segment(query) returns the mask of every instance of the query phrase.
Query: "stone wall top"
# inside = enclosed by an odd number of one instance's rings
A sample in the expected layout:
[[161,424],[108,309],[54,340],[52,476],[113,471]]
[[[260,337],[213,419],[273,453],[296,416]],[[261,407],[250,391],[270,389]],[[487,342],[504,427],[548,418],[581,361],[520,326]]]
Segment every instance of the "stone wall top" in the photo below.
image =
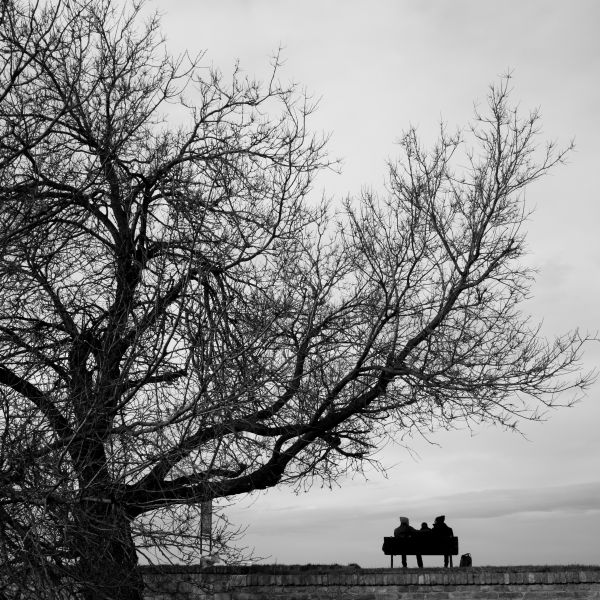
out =
[[480,585],[548,585],[600,583],[600,566],[567,565],[563,566],[492,566],[446,569],[441,568],[407,569],[370,569],[325,565],[259,565],[230,567],[210,567],[169,565],[165,566],[146,566],[142,568],[146,580],[171,574],[174,578],[195,579],[199,576],[213,581],[223,579],[235,580],[237,586],[250,587],[256,586],[317,585],[325,586],[336,585],[401,586]]

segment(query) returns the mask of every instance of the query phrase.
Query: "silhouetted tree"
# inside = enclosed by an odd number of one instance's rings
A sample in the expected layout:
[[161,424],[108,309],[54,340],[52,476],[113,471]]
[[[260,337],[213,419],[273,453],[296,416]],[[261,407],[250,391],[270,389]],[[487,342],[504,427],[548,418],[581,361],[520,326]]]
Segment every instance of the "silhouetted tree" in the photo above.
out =
[[[507,104],[507,79],[489,91],[489,109],[463,137],[442,131],[437,146],[427,153],[411,129],[402,139],[403,158],[390,166],[389,190],[379,196],[367,192],[336,210],[307,200],[315,174],[328,166],[323,140],[308,133],[305,122],[313,109],[307,99],[274,78],[262,85],[235,72],[231,79],[164,53],[155,18],[140,26],[138,3],[123,11],[109,0],[67,0],[36,4],[3,0],[0,29],[0,556],[4,566],[6,595],[31,592],[34,597],[79,595],[85,598],[140,599],[142,586],[136,549],[152,556],[168,549],[183,558],[197,548],[196,511],[200,503],[291,482],[329,481],[366,460],[384,437],[487,420],[511,426],[520,418],[536,418],[539,407],[554,405],[558,393],[587,383],[576,371],[582,340],[576,332],[547,343],[519,309],[530,288],[531,274],[521,260],[524,249],[522,189],[564,158],[564,151],[534,149],[538,115],[521,116]],[[450,167],[460,153],[464,167]]]

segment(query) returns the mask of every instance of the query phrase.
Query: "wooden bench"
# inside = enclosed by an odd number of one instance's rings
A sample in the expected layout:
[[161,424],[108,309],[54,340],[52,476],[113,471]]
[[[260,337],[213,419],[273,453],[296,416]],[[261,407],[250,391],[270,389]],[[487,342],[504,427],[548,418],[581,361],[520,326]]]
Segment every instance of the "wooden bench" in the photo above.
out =
[[458,555],[458,537],[443,537],[438,535],[426,533],[422,534],[418,534],[408,537],[384,537],[384,541],[382,549],[385,555],[390,555],[391,559],[391,568],[393,568],[393,560],[395,555]]

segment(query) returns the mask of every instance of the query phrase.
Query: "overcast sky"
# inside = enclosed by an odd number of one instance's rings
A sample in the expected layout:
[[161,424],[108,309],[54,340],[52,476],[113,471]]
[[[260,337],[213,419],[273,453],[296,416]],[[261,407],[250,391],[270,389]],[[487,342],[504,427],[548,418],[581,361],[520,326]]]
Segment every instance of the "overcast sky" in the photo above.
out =
[[[150,4],[163,14],[163,29],[171,50],[206,51],[204,61],[228,73],[237,59],[246,73],[266,78],[271,57],[281,45],[285,64],[280,78],[299,82],[321,101],[312,128],[331,133],[330,154],[343,159],[342,174],[322,176],[313,192],[339,198],[367,186],[382,190],[386,159],[396,154],[395,142],[409,125],[416,125],[428,141],[442,117],[451,127],[464,125],[472,113],[473,101],[484,102],[487,86],[508,70],[513,70],[514,98],[526,109],[541,106],[545,137],[566,144],[575,137],[576,149],[568,163],[528,189],[527,200],[537,209],[529,224],[530,261],[540,270],[527,310],[544,324],[544,334],[551,336],[577,327],[594,332],[600,328],[600,204],[599,199],[600,143],[600,1],[506,0],[499,2],[476,0],[303,0],[152,0]],[[441,432],[428,441],[412,439],[413,455],[400,447],[386,446],[378,457],[388,468],[387,478],[373,471],[367,479],[350,476],[335,490],[313,489],[302,496],[280,489],[245,498],[227,512],[235,523],[249,527],[243,541],[271,563],[357,563],[364,567],[388,566],[381,549],[383,535],[391,535],[400,515],[409,516],[414,526],[444,513],[460,540],[460,552],[471,552],[475,565],[600,563],[600,385],[596,385],[576,408],[552,412],[547,423],[523,425],[527,439],[496,429]],[[589,346],[585,358],[588,369],[600,364],[599,344]],[[441,565],[441,557],[425,557],[425,565]]]

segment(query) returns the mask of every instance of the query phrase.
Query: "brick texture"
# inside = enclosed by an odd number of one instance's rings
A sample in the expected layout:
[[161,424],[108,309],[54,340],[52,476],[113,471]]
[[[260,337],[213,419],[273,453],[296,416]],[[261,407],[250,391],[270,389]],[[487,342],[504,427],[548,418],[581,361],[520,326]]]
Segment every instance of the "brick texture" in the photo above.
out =
[[209,568],[168,566],[168,567],[143,567],[147,600],[379,600],[600,600],[600,566],[530,567],[479,567],[463,569],[374,569],[342,568],[330,569],[315,567],[290,568],[282,567],[217,567]]

